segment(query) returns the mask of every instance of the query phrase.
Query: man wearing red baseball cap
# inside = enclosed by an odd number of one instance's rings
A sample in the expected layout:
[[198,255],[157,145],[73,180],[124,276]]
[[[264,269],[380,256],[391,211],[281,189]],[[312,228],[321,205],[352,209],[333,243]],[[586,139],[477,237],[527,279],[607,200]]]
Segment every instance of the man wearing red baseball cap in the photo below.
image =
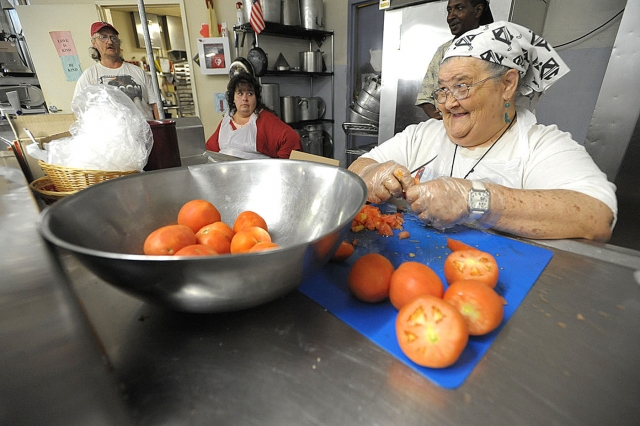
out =
[[76,84],[74,98],[87,86],[98,84],[105,84],[117,87],[131,98],[139,109],[143,112],[148,119],[159,118],[158,105],[151,79],[141,67],[125,62],[122,56],[119,32],[108,22],[94,22],[90,28],[92,48],[90,48],[92,58],[98,62],[84,71]]

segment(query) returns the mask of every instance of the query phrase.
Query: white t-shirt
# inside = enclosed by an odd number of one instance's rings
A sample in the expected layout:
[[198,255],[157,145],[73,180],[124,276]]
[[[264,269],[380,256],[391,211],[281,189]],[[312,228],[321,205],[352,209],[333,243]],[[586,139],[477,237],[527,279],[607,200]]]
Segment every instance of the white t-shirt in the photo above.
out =
[[537,124],[535,116],[524,108],[517,108],[517,121],[503,136],[480,162],[476,163],[488,148],[467,149],[459,146],[454,160],[455,144],[448,139],[442,120],[430,120],[409,126],[402,132],[362,156],[383,162],[392,160],[406,167],[412,172],[432,158],[437,158],[427,166],[421,179],[422,182],[444,176],[462,178],[473,168],[467,179],[491,182],[516,189],[563,189],[577,191],[598,199],[607,205],[617,218],[617,200],[615,194],[615,186],[598,167],[584,147],[573,140],[570,134],[559,130],[555,125],[548,126]]
[[129,96],[148,119],[153,119],[153,111],[150,105],[159,103],[156,98],[151,79],[142,68],[125,62],[121,66],[115,69],[106,67],[98,63],[85,70],[77,82],[74,93],[74,100],[82,89],[90,85],[101,84],[111,85],[116,87]]

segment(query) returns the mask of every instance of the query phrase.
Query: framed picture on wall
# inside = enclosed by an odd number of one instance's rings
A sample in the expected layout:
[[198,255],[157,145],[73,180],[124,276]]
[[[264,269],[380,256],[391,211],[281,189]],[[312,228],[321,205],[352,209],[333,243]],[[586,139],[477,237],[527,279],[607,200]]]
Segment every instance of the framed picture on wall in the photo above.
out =
[[198,38],[197,40],[201,73],[207,75],[224,74],[228,74],[231,60],[230,55],[230,51],[228,38],[224,37],[218,37],[214,38]]

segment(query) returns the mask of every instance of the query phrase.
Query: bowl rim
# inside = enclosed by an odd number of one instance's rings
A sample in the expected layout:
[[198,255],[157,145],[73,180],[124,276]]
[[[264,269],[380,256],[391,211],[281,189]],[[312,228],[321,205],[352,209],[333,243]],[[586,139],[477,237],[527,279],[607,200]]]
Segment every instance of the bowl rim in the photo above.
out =
[[208,261],[219,258],[228,258],[241,256],[245,258],[269,255],[271,252],[294,251],[314,243],[337,231],[352,221],[366,203],[368,191],[366,185],[360,176],[345,168],[321,163],[313,162],[314,167],[329,168],[338,168],[342,172],[353,176],[363,191],[360,208],[343,224],[333,228],[323,236],[314,239],[307,242],[290,245],[271,250],[234,254],[224,254],[204,256],[190,256],[154,255],[119,253],[83,247],[69,242],[60,238],[52,232],[49,222],[54,211],[77,197],[83,196],[79,193],[87,193],[105,185],[112,185],[123,179],[135,179],[150,173],[161,173],[169,170],[208,167],[214,167],[218,165],[228,165],[240,163],[246,164],[256,162],[261,163],[265,161],[277,161],[308,165],[310,161],[283,159],[256,159],[202,164],[150,171],[139,174],[133,174],[103,182],[98,185],[91,186],[67,197],[45,208],[38,217],[36,226],[40,234],[44,239],[57,246],[72,252],[88,256],[124,261],[148,261],[152,262],[165,261]]

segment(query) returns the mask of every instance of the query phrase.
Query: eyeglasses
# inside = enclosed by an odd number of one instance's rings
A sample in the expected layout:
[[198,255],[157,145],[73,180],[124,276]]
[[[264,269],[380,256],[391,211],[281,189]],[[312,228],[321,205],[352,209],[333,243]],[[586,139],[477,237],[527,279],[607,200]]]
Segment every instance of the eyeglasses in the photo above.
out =
[[108,39],[112,41],[111,42],[115,44],[119,44],[120,40],[118,36],[114,35],[109,35],[99,34],[92,37],[95,39],[99,39],[102,43],[106,43]]
[[436,102],[443,105],[446,101],[448,94],[451,94],[452,97],[457,100],[462,100],[468,97],[470,92],[470,88],[481,84],[491,79],[497,78],[502,76],[502,74],[497,74],[484,79],[470,85],[468,85],[463,83],[454,85],[449,88],[444,88],[438,89],[432,92],[432,97],[438,101]]

